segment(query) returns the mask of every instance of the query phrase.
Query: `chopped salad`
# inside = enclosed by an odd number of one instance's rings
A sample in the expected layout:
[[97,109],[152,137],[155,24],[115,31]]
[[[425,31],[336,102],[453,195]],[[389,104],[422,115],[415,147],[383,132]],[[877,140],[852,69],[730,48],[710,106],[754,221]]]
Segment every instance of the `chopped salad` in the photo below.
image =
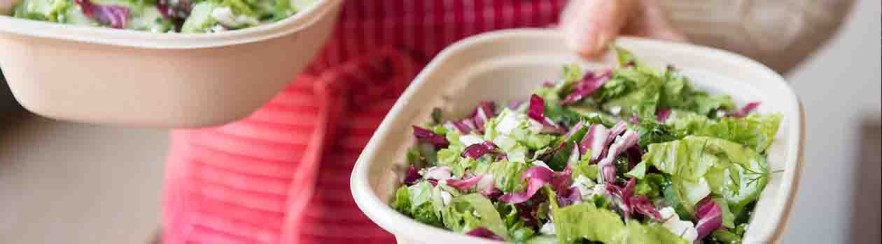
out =
[[300,11],[316,0],[12,0],[16,3],[12,17],[76,25],[96,26],[162,33],[176,32],[189,33],[210,33],[247,28],[284,19]]
[[490,101],[480,102],[469,117],[445,121],[439,108],[432,112],[432,122],[412,127],[416,142],[408,152],[406,172],[390,203],[394,209],[420,222],[464,234],[497,240],[524,243],[740,243],[757,200],[769,179],[767,151],[777,132],[782,118],[781,114],[761,114],[753,112],[760,103],[750,103],[738,109],[729,96],[709,94],[697,89],[673,67],[658,71],[641,63],[627,50],[617,48],[619,65],[612,69],[583,72],[578,65],[564,66],[560,82],[547,82],[523,102],[510,102],[504,107]]

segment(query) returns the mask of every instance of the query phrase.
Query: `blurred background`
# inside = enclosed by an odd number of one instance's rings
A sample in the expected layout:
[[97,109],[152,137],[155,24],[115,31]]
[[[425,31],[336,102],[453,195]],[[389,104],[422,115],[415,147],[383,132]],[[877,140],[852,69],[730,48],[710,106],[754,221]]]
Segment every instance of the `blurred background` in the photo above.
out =
[[[100,126],[61,122],[35,116],[21,109],[12,98],[4,81],[0,77],[0,243],[142,243],[151,241],[160,226],[160,205],[165,156],[168,142],[167,130],[140,129]],[[882,56],[882,8],[879,0],[858,0],[836,36],[811,58],[786,76],[802,100],[806,115],[805,161],[798,195],[783,243],[880,243],[880,205],[880,164],[880,133],[880,113]]]

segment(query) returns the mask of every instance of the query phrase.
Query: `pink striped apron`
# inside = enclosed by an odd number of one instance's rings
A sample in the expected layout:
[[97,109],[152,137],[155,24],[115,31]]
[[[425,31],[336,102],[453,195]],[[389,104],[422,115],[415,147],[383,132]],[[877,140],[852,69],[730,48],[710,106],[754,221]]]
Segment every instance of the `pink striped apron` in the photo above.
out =
[[444,47],[461,38],[490,30],[519,27],[544,27],[556,22],[564,0],[361,0],[345,2],[341,18],[333,37],[309,69],[263,107],[245,119],[218,127],[173,132],[164,193],[164,243],[393,243],[395,237],[376,226],[359,211],[350,194],[349,177],[356,158],[391,106],[419,69]]

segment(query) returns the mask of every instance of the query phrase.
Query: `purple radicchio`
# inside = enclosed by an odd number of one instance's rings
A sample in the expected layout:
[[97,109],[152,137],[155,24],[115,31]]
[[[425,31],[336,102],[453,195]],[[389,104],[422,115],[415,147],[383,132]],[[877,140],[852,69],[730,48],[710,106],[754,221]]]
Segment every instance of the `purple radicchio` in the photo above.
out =
[[94,19],[99,23],[111,26],[112,28],[121,29],[126,27],[128,20],[131,15],[130,11],[127,7],[118,5],[103,5],[95,4],[89,0],[74,0],[74,2],[80,6],[84,15]]
[[468,157],[473,159],[477,159],[486,154],[491,153],[495,153],[493,154],[499,153],[498,148],[495,144],[489,141],[486,141],[481,143],[476,143],[468,146],[462,151],[461,156],[464,157]]
[[531,198],[538,192],[545,183],[550,181],[554,173],[551,169],[539,166],[533,167],[525,171],[522,175],[521,179],[527,179],[527,188],[524,192],[516,193],[508,193],[499,197],[499,200],[508,203],[516,204],[525,202]]
[[451,168],[446,166],[434,166],[436,167],[432,167],[425,170],[424,177],[425,178],[429,180],[447,180],[451,178]]
[[491,231],[488,229],[484,227],[478,227],[474,229],[465,233],[467,235],[484,238],[494,240],[501,241],[505,240],[503,238],[495,234]]
[[661,221],[661,215],[648,198],[644,196],[634,196],[634,188],[637,181],[632,177],[626,184],[625,186],[618,186],[612,183],[607,184],[606,193],[611,199],[614,204],[626,219],[631,217],[634,212],[638,213],[651,218]]
[[731,113],[731,117],[739,118],[747,116],[748,114],[760,106],[760,102],[752,102],[747,104],[738,111],[732,114]]
[[614,142],[608,147],[607,152],[604,158],[600,160],[599,165],[601,168],[601,177],[607,182],[613,182],[615,179],[615,169],[614,162],[617,157],[628,149],[637,145],[639,140],[639,136],[637,132],[633,130],[627,130],[621,136],[617,136]]
[[422,175],[419,174],[419,170],[413,165],[410,165],[408,169],[404,178],[403,183],[407,185],[411,185],[415,184],[418,180],[422,178]]
[[572,91],[561,103],[563,105],[567,105],[575,103],[590,95],[603,85],[607,81],[611,78],[612,74],[612,70],[608,70],[601,73],[587,72],[583,77],[574,87]]
[[488,121],[495,116],[495,105],[493,102],[485,101],[481,101],[477,107],[476,107],[472,117],[473,117],[474,124],[477,131],[483,133],[485,129],[484,125]]
[[590,160],[593,162],[600,158],[601,154],[605,149],[607,144],[606,142],[609,135],[609,130],[601,124],[594,124],[590,126],[588,131],[579,144],[579,149],[580,153],[584,155],[586,153],[590,150],[591,154]]
[[485,176],[483,175],[476,175],[466,178],[465,176],[464,178],[459,180],[451,179],[447,181],[447,185],[463,191],[470,189],[478,185],[479,181]]
[[158,0],[156,6],[159,11],[163,16],[163,17],[180,20],[185,20],[189,15],[192,9],[192,5],[193,5],[191,0],[179,0],[175,1],[171,0]]
[[472,131],[476,130],[476,128],[474,122],[471,118],[467,118],[462,120],[456,121],[449,121],[444,124],[447,129],[450,130],[455,130],[464,135],[468,134]]
[[423,142],[430,143],[437,149],[448,148],[449,144],[448,140],[443,136],[439,135],[432,131],[421,127],[416,126],[412,126],[413,128],[413,134],[419,142]]
[[663,109],[659,109],[657,113],[657,121],[660,123],[665,123],[672,112],[672,109],[668,108],[661,108]]
[[542,131],[548,133],[563,133],[566,131],[561,126],[557,124],[549,118],[544,115],[545,103],[543,99],[537,95],[533,94],[530,99],[528,114],[529,118],[543,126]]
[[697,223],[695,227],[698,233],[697,239],[702,239],[714,231],[722,227],[722,211],[717,202],[709,198],[706,198],[699,202],[695,215],[697,219]]

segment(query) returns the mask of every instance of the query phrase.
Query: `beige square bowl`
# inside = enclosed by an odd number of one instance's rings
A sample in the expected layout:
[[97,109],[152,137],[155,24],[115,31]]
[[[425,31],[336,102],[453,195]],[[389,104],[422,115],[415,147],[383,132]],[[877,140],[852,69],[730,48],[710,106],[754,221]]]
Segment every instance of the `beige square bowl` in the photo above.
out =
[[[378,225],[396,235],[399,243],[479,243],[488,241],[425,225],[397,212],[387,205],[403,174],[405,151],[413,142],[409,127],[429,120],[433,107],[440,107],[448,115],[464,116],[481,100],[502,101],[525,98],[544,81],[557,79],[563,64],[578,63],[589,68],[610,67],[615,61],[611,53],[600,62],[588,62],[580,59],[565,47],[561,34],[553,30],[520,29],[494,32],[475,36],[459,42],[444,50],[422,71],[395,104],[367,145],[357,162],[351,177],[352,194],[361,210]],[[759,200],[744,239],[746,243],[772,242],[781,237],[796,189],[800,168],[803,119],[799,100],[781,76],[761,64],[741,56],[724,51],[687,44],[666,42],[635,38],[619,38],[617,44],[630,50],[642,60],[651,65],[662,67],[667,64],[674,64],[698,87],[714,93],[729,93],[739,105],[751,101],[761,101],[760,113],[782,113],[784,118],[776,140],[770,148],[768,155],[771,178]]]
[[159,127],[197,127],[221,124],[247,116],[270,99],[306,67],[331,34],[340,9],[341,0],[319,0],[293,16],[277,22],[241,30],[209,34],[154,33],[68,25],[20,19],[0,15],[0,64],[15,98],[30,111],[51,118],[93,123]]

